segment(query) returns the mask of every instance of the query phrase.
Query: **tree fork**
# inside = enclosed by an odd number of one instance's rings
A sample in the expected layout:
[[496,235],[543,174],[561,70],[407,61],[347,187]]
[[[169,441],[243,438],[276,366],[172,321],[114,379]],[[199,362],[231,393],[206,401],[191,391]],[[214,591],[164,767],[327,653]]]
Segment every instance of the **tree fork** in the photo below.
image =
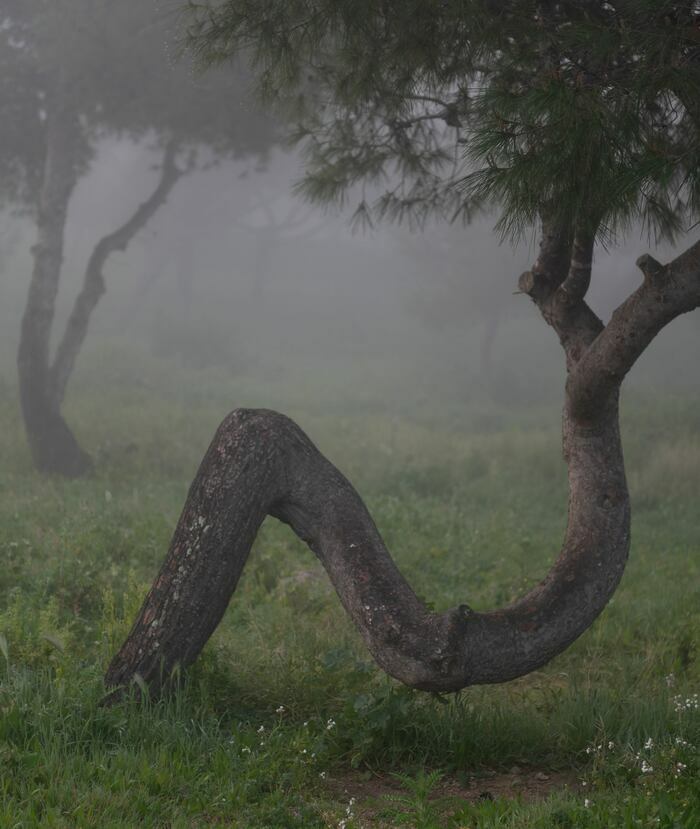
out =
[[75,365],[76,360],[87,334],[90,318],[105,290],[103,269],[112,252],[125,251],[139,231],[143,229],[166,201],[171,191],[184,172],[176,165],[177,142],[171,139],[165,146],[158,182],[151,194],[134,212],[128,220],[115,231],[101,238],[94,248],[87,264],[83,286],[76,299],[50,370],[50,387],[52,397],[59,406],[63,401],[67,385]]

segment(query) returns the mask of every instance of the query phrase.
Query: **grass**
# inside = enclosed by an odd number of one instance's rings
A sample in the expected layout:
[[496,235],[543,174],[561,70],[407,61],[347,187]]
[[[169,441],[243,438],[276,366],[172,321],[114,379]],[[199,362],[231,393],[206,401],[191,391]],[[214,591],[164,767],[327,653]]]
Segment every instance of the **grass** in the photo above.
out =
[[[101,707],[103,669],[125,634],[168,544],[191,478],[217,423],[233,405],[267,404],[291,413],[359,488],[400,566],[424,599],[439,609],[465,601],[480,609],[507,602],[542,577],[559,545],[566,511],[565,472],[559,451],[558,412],[552,406],[514,410],[484,401],[446,403],[439,411],[420,401],[406,414],[385,411],[379,392],[363,389],[362,399],[325,399],[322,390],[185,369],[139,354],[137,375],[132,354],[116,349],[88,359],[69,395],[67,416],[99,463],[95,477],[77,482],[46,481],[30,471],[9,374],[1,385],[10,392],[0,404],[0,554],[0,827],[230,826],[235,827],[518,827],[700,827],[700,712],[696,695],[700,689],[700,566],[697,501],[700,484],[700,409],[697,396],[659,397],[639,392],[626,397],[623,424],[634,510],[632,557],[621,587],[593,629],[544,669],[508,685],[472,688],[445,698],[408,690],[385,677],[372,663],[312,554],[282,524],[266,521],[227,615],[178,694],[155,704],[137,699],[110,709]],[[531,801],[526,787],[538,776],[569,783]],[[521,797],[503,797],[496,781],[524,782]]]

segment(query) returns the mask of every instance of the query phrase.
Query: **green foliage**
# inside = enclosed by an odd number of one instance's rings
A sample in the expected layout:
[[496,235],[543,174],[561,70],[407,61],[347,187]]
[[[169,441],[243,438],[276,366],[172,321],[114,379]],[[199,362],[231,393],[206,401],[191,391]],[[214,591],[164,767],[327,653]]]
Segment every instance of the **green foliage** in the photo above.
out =
[[700,15],[696,4],[653,0],[631,0],[543,3],[529,0],[495,3],[490,0],[415,0],[392,2],[215,0],[190,3],[188,42],[199,60],[208,66],[242,53],[250,60],[263,98],[282,107],[298,124],[293,139],[302,141],[308,168],[300,190],[316,202],[342,202],[358,186],[385,191],[374,200],[362,190],[356,220],[370,223],[374,216],[422,222],[432,213],[467,218],[486,203],[496,203],[502,211],[500,230],[512,236],[551,211],[583,230],[596,230],[604,241],[639,219],[660,235],[672,236],[697,218],[700,192],[700,109]]
[[421,770],[414,778],[407,774],[396,774],[396,778],[406,791],[406,795],[389,795],[385,798],[400,807],[392,822],[398,825],[406,825],[420,829],[432,829],[432,827],[439,826],[442,819],[442,811],[436,803],[431,803],[429,797],[442,776],[440,772],[434,771],[427,773]]
[[[509,232],[519,232],[524,225],[535,222],[545,206],[550,205],[572,225],[599,231],[605,240],[639,218],[660,235],[672,236],[697,215],[700,191],[697,99],[700,94],[700,16],[676,3],[653,3],[633,1],[564,7],[549,14],[529,9],[537,28],[516,39],[516,28],[504,31],[503,55],[497,58],[490,79],[475,102],[473,139],[467,151],[475,165],[487,160],[487,168],[465,177],[464,188],[483,197],[493,197],[504,206],[500,227]],[[512,22],[522,26],[520,14]]]
[[13,664],[34,665],[42,665],[59,659],[73,639],[70,623],[60,620],[58,600],[53,596],[41,602],[28,602],[26,597],[16,591],[11,594],[8,604],[0,615],[0,627],[3,637],[5,656],[8,668]]

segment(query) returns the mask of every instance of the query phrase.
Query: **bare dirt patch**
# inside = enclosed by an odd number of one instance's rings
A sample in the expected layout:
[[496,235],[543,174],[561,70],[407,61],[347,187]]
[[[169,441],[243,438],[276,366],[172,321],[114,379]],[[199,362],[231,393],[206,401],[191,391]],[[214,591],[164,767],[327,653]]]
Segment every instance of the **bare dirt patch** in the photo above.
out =
[[[449,812],[457,810],[461,801],[474,803],[485,800],[514,799],[530,802],[546,799],[550,794],[563,791],[574,792],[582,791],[578,777],[574,772],[549,771],[514,767],[507,772],[483,770],[460,781],[454,777],[444,776],[431,792],[429,799],[453,804]],[[335,801],[347,802],[354,797],[354,814],[369,825],[379,825],[380,813],[389,805],[396,806],[395,796],[407,796],[407,791],[396,777],[387,774],[363,773],[358,772],[327,779],[327,789]]]

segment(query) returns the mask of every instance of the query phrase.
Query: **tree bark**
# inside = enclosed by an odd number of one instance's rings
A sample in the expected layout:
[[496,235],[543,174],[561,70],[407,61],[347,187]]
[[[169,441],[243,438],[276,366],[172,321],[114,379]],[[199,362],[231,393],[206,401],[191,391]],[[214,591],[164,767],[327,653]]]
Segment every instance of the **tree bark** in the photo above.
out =
[[224,613],[262,520],[269,514],[290,525],[315,553],[327,571],[344,606],[381,668],[414,689],[452,692],[469,685],[507,681],[541,667],[583,633],[605,607],[622,577],[630,546],[630,509],[618,424],[618,402],[621,368],[610,378],[606,363],[633,362],[641,351],[638,340],[625,331],[641,327],[653,331],[675,316],[700,304],[700,243],[665,269],[666,289],[641,288],[641,297],[624,302],[606,330],[586,305],[580,290],[561,289],[574,267],[574,285],[582,286],[580,250],[571,242],[569,270],[554,266],[546,235],[538,264],[521,281],[559,335],[567,353],[568,377],[563,423],[564,456],[568,466],[569,496],[568,522],[562,550],[546,578],[521,599],[502,609],[481,613],[465,605],[437,614],[425,608],[394,564],[369,513],[353,487],[292,421],[280,414],[262,410],[236,410],[224,420],[216,434],[191,487],[165,561],[129,635],[107,670],[106,683],[116,700],[136,677],[157,694],[178,669],[194,661]]

